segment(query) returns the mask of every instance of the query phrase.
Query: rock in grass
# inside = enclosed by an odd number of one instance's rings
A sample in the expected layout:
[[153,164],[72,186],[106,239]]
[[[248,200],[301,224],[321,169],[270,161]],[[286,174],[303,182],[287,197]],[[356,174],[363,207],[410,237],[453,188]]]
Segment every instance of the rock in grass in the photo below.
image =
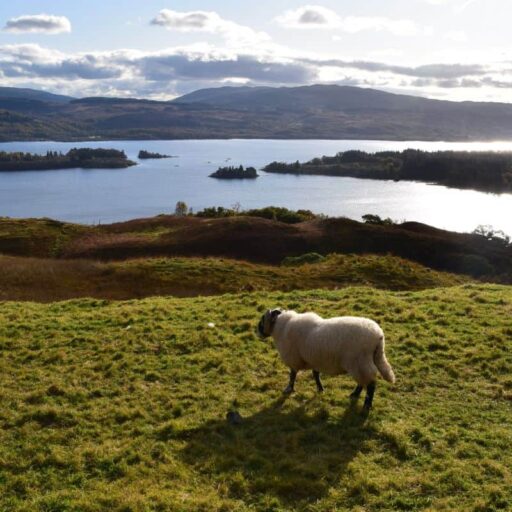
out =
[[241,416],[238,412],[239,411],[231,411],[226,414],[226,418],[228,422],[232,425],[237,425],[241,424],[243,420]]

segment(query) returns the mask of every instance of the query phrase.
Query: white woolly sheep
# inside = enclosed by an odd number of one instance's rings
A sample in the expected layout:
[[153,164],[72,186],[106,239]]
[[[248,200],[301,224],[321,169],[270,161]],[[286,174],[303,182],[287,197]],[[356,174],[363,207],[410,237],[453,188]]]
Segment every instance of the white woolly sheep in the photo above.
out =
[[367,318],[350,316],[325,319],[312,312],[300,314],[294,311],[275,310],[268,310],[262,317],[258,325],[258,334],[263,338],[270,336],[274,338],[276,346],[282,360],[290,369],[289,383],[283,393],[293,393],[297,371],[311,369],[319,392],[324,391],[320,378],[320,372],[332,375],[347,373],[356,380],[357,385],[351,395],[351,399],[358,400],[364,386],[367,390],[364,406],[367,411],[371,408],[375,389],[375,381],[378,371],[387,382],[395,383],[395,376],[393,370],[386,358],[384,350],[385,346],[384,333],[377,323]]

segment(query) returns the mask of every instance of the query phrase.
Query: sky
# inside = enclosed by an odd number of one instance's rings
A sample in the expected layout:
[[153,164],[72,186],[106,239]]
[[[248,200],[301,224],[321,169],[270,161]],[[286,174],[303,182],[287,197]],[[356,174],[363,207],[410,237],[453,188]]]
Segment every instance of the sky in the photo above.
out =
[[425,96],[438,99],[512,102],[512,38],[509,25],[512,14],[512,2],[505,0],[333,0],[307,2],[291,0],[260,0],[249,2],[241,0],[81,0],[1,0],[0,5],[0,86],[32,87],[75,97],[112,96],[169,99],[201,88],[235,85],[295,86],[322,83],[368,87],[399,93]]

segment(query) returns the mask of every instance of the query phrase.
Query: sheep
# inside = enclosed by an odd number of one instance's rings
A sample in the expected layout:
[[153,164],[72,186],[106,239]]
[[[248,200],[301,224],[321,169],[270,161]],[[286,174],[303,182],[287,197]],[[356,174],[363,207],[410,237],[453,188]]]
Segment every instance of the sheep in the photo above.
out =
[[279,309],[269,310],[262,316],[257,328],[260,338],[273,337],[282,361],[290,368],[289,382],[283,393],[288,394],[293,393],[297,371],[311,369],[318,391],[322,392],[324,388],[320,379],[320,372],[332,375],[347,373],[356,380],[357,386],[349,397],[356,402],[365,386],[367,390],[363,408],[368,412],[372,406],[378,371],[387,382],[395,383],[395,376],[393,370],[386,358],[384,350],[385,346],[384,333],[378,324],[370,319],[362,317],[336,317],[325,319],[312,312],[300,314],[294,311],[283,311]]

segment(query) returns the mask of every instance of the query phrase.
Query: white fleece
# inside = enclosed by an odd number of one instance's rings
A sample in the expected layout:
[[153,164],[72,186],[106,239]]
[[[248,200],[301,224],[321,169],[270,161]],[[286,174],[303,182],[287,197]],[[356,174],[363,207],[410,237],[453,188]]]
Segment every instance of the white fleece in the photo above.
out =
[[299,314],[294,311],[284,311],[277,317],[272,333],[278,351],[284,363],[293,370],[313,369],[322,373],[333,375],[348,373],[363,387],[374,381],[378,371],[388,382],[395,382],[394,373],[384,354],[384,333],[377,323],[367,318],[359,317],[337,317],[325,319],[314,313]]

